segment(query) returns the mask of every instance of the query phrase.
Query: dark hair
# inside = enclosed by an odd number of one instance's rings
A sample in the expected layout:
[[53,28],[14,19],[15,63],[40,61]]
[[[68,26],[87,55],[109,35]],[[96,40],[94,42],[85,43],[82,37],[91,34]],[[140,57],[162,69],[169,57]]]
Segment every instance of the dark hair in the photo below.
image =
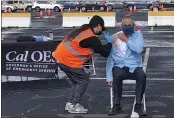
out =
[[67,38],[68,40],[72,40],[79,34],[83,31],[87,30],[89,28],[93,28],[97,26],[98,25],[85,24],[83,25],[79,28],[73,31],[69,34]]

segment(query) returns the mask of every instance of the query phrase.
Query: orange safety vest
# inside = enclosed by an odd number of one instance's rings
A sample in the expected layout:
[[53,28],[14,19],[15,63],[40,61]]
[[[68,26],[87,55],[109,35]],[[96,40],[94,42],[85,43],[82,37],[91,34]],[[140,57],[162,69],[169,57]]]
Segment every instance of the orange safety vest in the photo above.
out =
[[82,68],[84,63],[90,59],[91,59],[94,53],[94,52],[92,48],[83,48],[79,46],[80,41],[84,40],[85,39],[90,37],[95,36],[95,35],[91,29],[90,28],[80,33],[72,40],[68,40],[64,39],[57,47],[55,51],[53,53],[53,57],[58,61],[56,62],[61,63],[69,67],[74,68]]

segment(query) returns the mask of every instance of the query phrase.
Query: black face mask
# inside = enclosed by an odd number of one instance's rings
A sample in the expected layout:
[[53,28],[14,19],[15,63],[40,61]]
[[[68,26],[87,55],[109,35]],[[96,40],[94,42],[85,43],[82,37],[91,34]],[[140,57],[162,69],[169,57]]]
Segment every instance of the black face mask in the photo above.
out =
[[101,31],[97,33],[95,34],[97,35],[101,35],[102,33],[102,31]]
[[134,30],[134,25],[132,26],[122,26],[122,31],[125,33],[123,34],[129,35],[133,34]]

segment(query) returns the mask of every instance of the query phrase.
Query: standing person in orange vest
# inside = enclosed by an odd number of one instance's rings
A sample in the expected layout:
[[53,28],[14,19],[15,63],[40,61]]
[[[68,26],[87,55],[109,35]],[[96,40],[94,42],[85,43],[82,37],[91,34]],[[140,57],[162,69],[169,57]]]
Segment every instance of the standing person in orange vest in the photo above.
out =
[[106,30],[105,26],[104,25],[104,21],[100,16],[94,15],[96,16],[93,16],[89,23],[90,24],[85,24],[80,27],[80,28],[75,30],[70,33],[68,37],[63,40],[57,47],[55,51],[53,52],[53,56],[56,60],[58,63],[60,69],[65,72],[66,76],[67,75],[71,82],[71,91],[69,96],[69,100],[66,104],[65,109],[66,110],[70,113],[87,113],[88,109],[85,109],[80,103],[82,97],[85,92],[88,85],[90,76],[84,71],[83,64],[87,61],[91,59],[95,53],[93,52],[98,53],[104,57],[108,57],[110,53],[112,46],[112,42],[114,41],[110,38],[108,33],[105,33],[105,37],[108,43],[105,45],[103,45],[96,35],[101,35],[104,30]]

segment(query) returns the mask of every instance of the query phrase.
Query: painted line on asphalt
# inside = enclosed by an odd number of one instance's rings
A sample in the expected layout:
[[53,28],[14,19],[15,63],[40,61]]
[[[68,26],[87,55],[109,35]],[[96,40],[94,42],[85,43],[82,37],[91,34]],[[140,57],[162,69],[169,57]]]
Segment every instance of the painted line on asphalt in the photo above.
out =
[[158,45],[153,45],[145,44],[145,47],[156,48],[173,48],[174,47],[174,43],[173,45],[166,45],[168,44],[164,45],[160,45],[156,46]]
[[22,33],[26,33],[24,32],[18,32],[8,31],[4,31],[6,32],[2,32],[2,34],[11,34]]
[[174,31],[168,31],[164,30],[166,31],[144,31],[142,32],[154,33],[173,33]]
[[[166,27],[163,27],[162,29],[161,27],[153,27],[152,29],[149,30],[153,32],[154,30],[153,28],[156,28],[156,31],[170,31],[171,30],[172,32],[173,30]],[[158,29],[158,28],[161,28],[161,29]]]
[[148,81],[174,81],[174,79],[166,78],[167,79],[163,78],[147,78]]
[[[115,117],[119,118],[123,118],[128,116],[128,114],[117,114],[117,116],[109,116],[106,114],[66,114],[68,115],[62,114],[57,114],[58,117],[62,117],[71,118],[79,117],[82,118],[80,117],[87,118],[115,118]],[[150,117],[155,118],[167,118],[167,116],[165,115],[153,115]]]
[[152,118],[167,118],[169,116],[163,115],[153,115]]
[[[150,81],[174,81],[174,79],[167,78],[169,79],[161,78],[148,78],[145,80]],[[107,77],[103,78],[105,77],[101,78],[103,77],[99,78],[95,77],[97,78],[93,77],[89,79],[100,80],[105,80],[106,78]]]
[[[59,118],[60,117],[73,118],[77,117],[82,118],[82,117],[85,118],[115,118],[116,116],[108,116],[108,114],[66,114],[68,115],[61,114],[57,114]],[[117,118],[123,118],[129,115],[127,114],[118,114],[117,113]]]
[[146,93],[146,97],[149,98],[172,98],[173,100],[174,96],[172,95],[147,95]]
[[150,52],[150,48],[146,48],[146,50],[143,63],[143,69],[146,73],[146,70],[149,58]]

